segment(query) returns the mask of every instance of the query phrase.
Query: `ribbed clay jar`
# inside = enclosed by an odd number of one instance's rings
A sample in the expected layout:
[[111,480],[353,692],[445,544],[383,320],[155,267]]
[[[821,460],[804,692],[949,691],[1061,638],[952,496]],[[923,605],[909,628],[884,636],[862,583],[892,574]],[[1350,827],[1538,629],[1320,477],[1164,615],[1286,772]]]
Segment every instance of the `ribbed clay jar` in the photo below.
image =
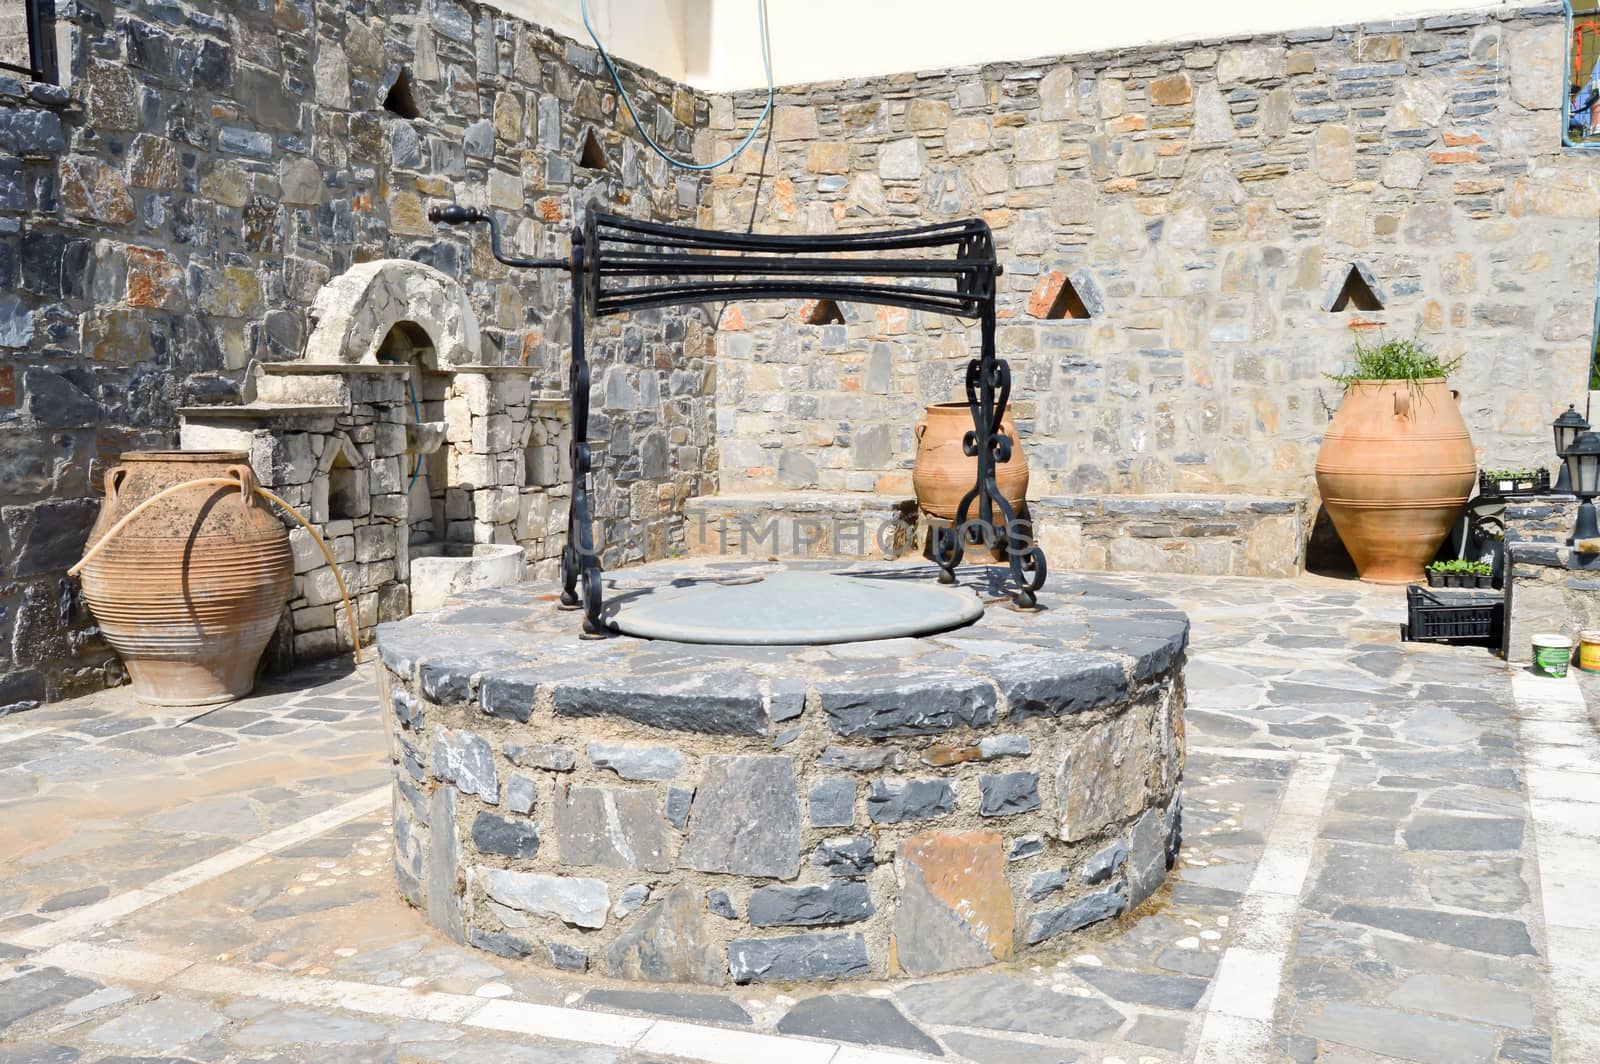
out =
[[124,452],[120,465],[107,472],[105,499],[88,541],[92,546],[137,505],[166,488],[198,478],[228,477],[235,486],[196,485],[167,496],[133,519],[81,572],[85,598],[107,639],[126,664],[137,698],[150,704],[173,706],[218,704],[244,696],[253,688],[257,662],[275,629],[292,587],[293,563],[287,528],[253,490],[256,482],[244,452]]
[[[927,405],[924,419],[915,426],[918,445],[913,472],[913,485],[920,508],[927,513],[953,521],[962,498],[976,486],[977,458],[965,456],[962,445],[965,434],[975,427],[966,402],[947,402]],[[1020,443],[1014,422],[1009,413],[1002,417],[1000,430],[1012,440],[1011,459],[995,466],[997,487],[1015,511],[1020,511],[1026,497],[1029,473],[1026,455]],[[969,510],[968,520],[977,519],[976,508]]]
[[1364,581],[1388,585],[1422,581],[1424,565],[1432,560],[1468,498],[1476,480],[1477,462],[1469,433],[1458,407],[1458,394],[1441,378],[1412,381],[1353,381],[1325,434],[1316,465],[1316,477],[1323,504]]

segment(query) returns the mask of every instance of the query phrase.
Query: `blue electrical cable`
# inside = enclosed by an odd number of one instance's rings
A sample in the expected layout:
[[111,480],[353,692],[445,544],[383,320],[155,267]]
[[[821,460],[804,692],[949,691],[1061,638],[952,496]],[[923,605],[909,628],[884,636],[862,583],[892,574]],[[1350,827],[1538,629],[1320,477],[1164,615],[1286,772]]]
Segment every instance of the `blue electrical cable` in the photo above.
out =
[[711,163],[701,164],[678,159],[668,154],[645,129],[623,84],[617,69],[590,22],[587,0],[580,0],[580,8],[584,24],[602,59],[637,130],[652,150],[672,166],[695,171],[709,171],[730,162],[741,154],[751,144],[764,122],[768,120],[774,105],[775,89],[770,60],[770,46],[767,24],[766,0],[757,0],[763,63],[767,81],[767,99],[764,107],[754,126],[739,144],[723,158]]

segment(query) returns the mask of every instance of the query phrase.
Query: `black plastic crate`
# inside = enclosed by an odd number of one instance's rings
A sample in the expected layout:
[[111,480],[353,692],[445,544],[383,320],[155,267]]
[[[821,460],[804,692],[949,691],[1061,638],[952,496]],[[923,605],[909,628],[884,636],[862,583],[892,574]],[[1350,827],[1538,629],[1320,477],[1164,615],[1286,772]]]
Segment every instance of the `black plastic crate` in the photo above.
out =
[[1480,644],[1498,646],[1501,642],[1504,617],[1504,597],[1500,594],[1474,590],[1436,590],[1413,585],[1407,589],[1408,620],[1405,635],[1406,640],[1456,644]]
[[1502,488],[1502,484],[1509,482],[1489,479],[1486,471],[1480,470],[1478,476],[1478,488],[1480,496],[1488,498],[1530,498],[1550,493],[1550,479],[1548,470],[1540,469],[1531,481],[1523,480],[1513,481],[1511,490]]

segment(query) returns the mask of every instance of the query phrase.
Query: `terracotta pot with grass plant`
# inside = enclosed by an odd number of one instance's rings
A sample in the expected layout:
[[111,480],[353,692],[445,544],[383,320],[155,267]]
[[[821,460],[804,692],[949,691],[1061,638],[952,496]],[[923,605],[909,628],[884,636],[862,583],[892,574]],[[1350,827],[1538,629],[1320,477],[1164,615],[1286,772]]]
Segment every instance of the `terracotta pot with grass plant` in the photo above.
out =
[[1416,340],[1386,340],[1376,345],[1356,344],[1353,364],[1347,372],[1328,375],[1345,386],[1344,399],[1324,435],[1316,466],[1316,478],[1325,508],[1364,581],[1400,585],[1423,579],[1423,566],[1434,557],[1477,482],[1475,451],[1457,403],[1460,394],[1448,387],[1446,376],[1457,368],[1461,359],[1445,362]]

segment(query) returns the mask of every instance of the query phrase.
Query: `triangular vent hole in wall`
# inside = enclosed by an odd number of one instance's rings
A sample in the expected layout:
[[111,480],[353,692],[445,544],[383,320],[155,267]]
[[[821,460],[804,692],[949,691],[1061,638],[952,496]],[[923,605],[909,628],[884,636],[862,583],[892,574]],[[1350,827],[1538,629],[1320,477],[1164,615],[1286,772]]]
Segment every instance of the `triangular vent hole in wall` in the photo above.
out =
[[820,299],[812,302],[801,308],[801,319],[804,324],[813,325],[845,325],[845,319],[839,306],[835,301],[828,299]]
[[1092,315],[1070,279],[1063,281],[1061,288],[1045,315],[1045,320],[1088,320]]
[[585,131],[578,162],[580,167],[593,170],[607,170],[608,160],[592,129]]
[[382,106],[385,110],[402,118],[414,120],[420,117],[420,110],[415,99],[408,70],[402,69],[396,75],[393,82],[384,97]]
[[1370,312],[1384,309],[1383,300],[1370,280],[1368,272],[1358,265],[1351,265],[1342,283],[1328,303],[1327,308],[1330,312],[1339,312],[1351,307],[1357,310]]

